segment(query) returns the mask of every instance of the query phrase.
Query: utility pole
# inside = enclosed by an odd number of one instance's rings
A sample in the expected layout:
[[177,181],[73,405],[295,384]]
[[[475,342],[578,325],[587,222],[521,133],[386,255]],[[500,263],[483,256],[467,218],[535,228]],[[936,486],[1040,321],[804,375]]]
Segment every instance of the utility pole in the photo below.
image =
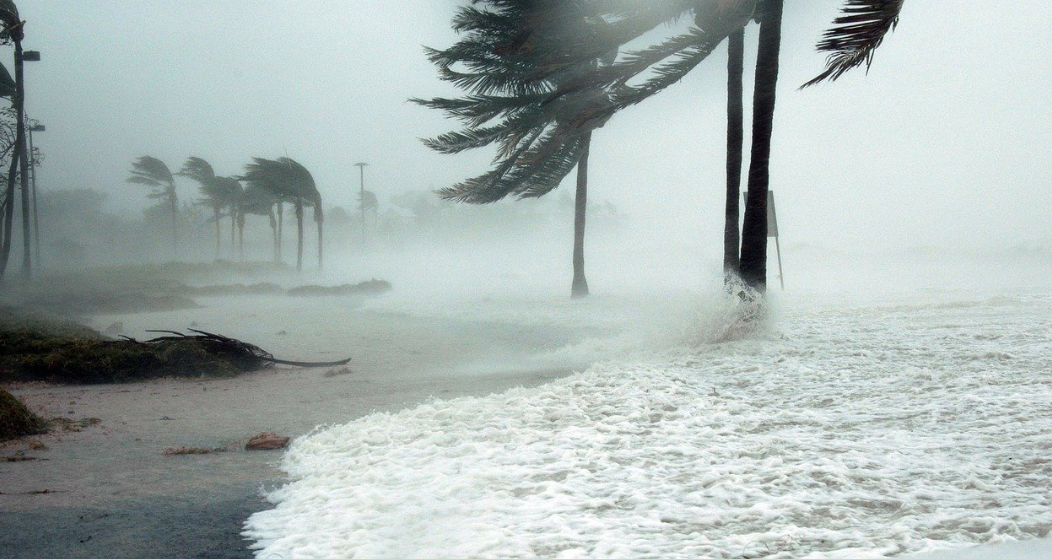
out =
[[44,125],[38,123],[27,126],[29,143],[30,173],[33,211],[32,216],[34,232],[34,246],[36,257],[36,266],[37,270],[42,270],[42,254],[40,246],[40,236],[36,173],[36,161],[34,148],[33,137],[33,132],[44,132],[46,129]]
[[364,186],[364,168],[370,164],[364,162],[360,162],[353,165],[360,169],[360,202],[363,248],[366,238],[366,222],[365,209]]

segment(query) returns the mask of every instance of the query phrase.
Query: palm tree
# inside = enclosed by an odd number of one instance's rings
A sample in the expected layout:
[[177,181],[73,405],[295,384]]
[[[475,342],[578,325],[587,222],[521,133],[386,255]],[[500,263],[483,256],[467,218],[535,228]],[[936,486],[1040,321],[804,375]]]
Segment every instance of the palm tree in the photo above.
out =
[[[575,165],[578,171],[575,199],[572,298],[580,298],[589,294],[584,265],[584,239],[587,207],[588,163],[593,128],[601,126],[601,121],[584,130],[577,129],[572,121],[564,118],[571,111],[609,101],[602,87],[581,88],[547,107],[537,103],[547,91],[554,91],[601,67],[614,64],[617,48],[602,53],[580,65],[570,65],[530,83],[531,78],[546,71],[532,59],[523,55],[527,42],[522,40],[523,22],[546,16],[550,24],[535,31],[547,41],[558,44],[578,35],[594,36],[602,32],[595,29],[606,24],[589,18],[586,4],[568,2],[550,15],[529,2],[510,2],[493,0],[492,11],[478,10],[474,6],[462,8],[454,19],[454,29],[468,31],[460,42],[443,51],[429,49],[429,59],[438,66],[441,77],[469,91],[463,99],[413,99],[419,104],[444,111],[450,116],[464,121],[468,128],[425,141],[426,145],[442,153],[455,153],[492,144],[499,144],[499,162],[495,170],[440,191],[442,198],[471,203],[490,203],[511,195],[521,198],[542,196],[554,189]],[[497,126],[485,127],[485,123],[501,115],[507,120]],[[467,65],[471,74],[453,70],[459,64]]]
[[134,162],[128,182],[152,187],[156,189],[147,196],[152,199],[167,199],[171,214],[173,239],[173,249],[177,254],[178,250],[178,202],[173,175],[167,165],[158,159],[150,156],[142,156]]
[[250,185],[257,185],[279,201],[288,201],[293,205],[297,222],[297,270],[302,270],[303,242],[303,219],[305,206],[313,206],[314,216],[318,229],[318,253],[319,269],[323,263],[323,211],[321,197],[313,178],[307,169],[297,162],[287,157],[283,157],[276,160],[253,158],[253,162],[246,166],[246,171],[242,178]]
[[[460,100],[438,99],[423,103],[467,121],[468,130],[442,135],[428,144],[445,154],[496,143],[501,147],[491,172],[442,191],[448,198],[489,202],[511,193],[526,197],[551,190],[570,171],[583,152],[585,134],[604,124],[614,113],[641,102],[676,83],[751,19],[758,0],[676,0],[580,2],[569,1],[540,5],[526,0],[481,0],[456,15],[454,29],[480,40],[457,43],[465,47],[428,52],[444,78],[472,91],[472,95]],[[740,261],[743,275],[754,288],[763,291],[766,272],[766,198],[769,181],[769,161],[783,0],[760,0],[758,10],[767,25],[761,31],[761,53],[758,60],[753,146]],[[836,78],[851,69],[868,63],[885,35],[894,28],[904,0],[846,0],[843,13],[818,49],[830,53],[826,72],[805,85]],[[611,65],[580,72],[602,53],[618,48],[692,12],[695,24],[687,31],[641,49],[628,52]],[[603,22],[584,30],[565,23],[581,13],[586,21]],[[584,101],[577,96],[586,91],[606,91],[604,97]],[[476,6],[489,3],[497,9],[487,12]],[[572,73],[572,80],[556,79]]]

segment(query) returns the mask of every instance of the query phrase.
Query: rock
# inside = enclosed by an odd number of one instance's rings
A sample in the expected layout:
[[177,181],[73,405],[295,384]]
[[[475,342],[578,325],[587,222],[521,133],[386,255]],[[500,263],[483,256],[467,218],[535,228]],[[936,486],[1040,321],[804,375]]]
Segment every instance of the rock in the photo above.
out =
[[249,440],[245,447],[246,450],[275,450],[284,448],[288,445],[290,438],[286,436],[282,436],[271,432],[262,432]]

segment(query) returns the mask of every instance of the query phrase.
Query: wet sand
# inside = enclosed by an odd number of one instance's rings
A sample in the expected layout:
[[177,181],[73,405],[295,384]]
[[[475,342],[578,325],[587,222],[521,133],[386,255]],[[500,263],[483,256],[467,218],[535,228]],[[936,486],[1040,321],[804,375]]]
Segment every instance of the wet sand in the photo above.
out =
[[[165,380],[119,385],[81,386],[27,385],[7,387],[43,417],[97,418],[101,421],[78,432],[57,432],[34,438],[48,448],[34,451],[25,440],[0,447],[0,457],[22,452],[36,461],[0,462],[0,547],[8,558],[252,557],[240,534],[242,522],[253,512],[267,507],[261,491],[281,484],[280,451],[244,451],[247,438],[264,430],[300,437],[319,425],[343,423],[376,411],[395,411],[430,399],[487,394],[513,387],[541,384],[571,371],[574,366],[531,365],[527,356],[570,343],[583,334],[540,324],[529,325],[406,315],[393,312],[363,310],[337,300],[281,301],[242,298],[192,310],[95,318],[95,327],[121,319],[127,334],[142,337],[146,328],[184,328],[190,324],[254,342],[286,359],[325,359],[352,356],[351,371],[277,368],[232,379]],[[225,449],[206,455],[163,455],[165,448],[182,446]]]

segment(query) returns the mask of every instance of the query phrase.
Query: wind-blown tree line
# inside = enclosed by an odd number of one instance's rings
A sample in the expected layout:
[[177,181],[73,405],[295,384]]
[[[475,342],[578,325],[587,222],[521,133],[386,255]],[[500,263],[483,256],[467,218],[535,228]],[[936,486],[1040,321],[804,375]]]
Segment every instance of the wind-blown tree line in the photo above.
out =
[[215,227],[215,250],[217,259],[222,253],[221,219],[230,218],[231,249],[243,257],[244,247],[244,231],[247,215],[267,216],[272,232],[274,261],[281,261],[281,240],[282,206],[286,203],[293,205],[297,219],[297,270],[302,270],[303,258],[303,220],[305,207],[311,207],[318,230],[318,264],[321,269],[323,262],[323,216],[322,199],[310,172],[299,163],[287,157],[275,159],[253,158],[241,176],[218,176],[210,163],[199,157],[188,157],[178,173],[173,174],[163,162],[151,156],[143,156],[134,161],[129,182],[147,185],[156,188],[148,197],[163,199],[171,207],[173,239],[178,235],[178,199],[175,188],[174,176],[188,177],[199,184],[201,196],[197,203],[211,208]]
[[[522,197],[540,196],[554,189],[573,167],[583,160],[592,131],[603,126],[614,114],[649,98],[685,77],[729,37],[727,195],[723,264],[728,278],[739,275],[747,285],[761,294],[766,288],[767,198],[784,0],[476,0],[457,12],[452,25],[463,39],[445,51],[428,50],[428,56],[439,68],[440,76],[468,92],[461,98],[417,101],[465,122],[466,128],[426,141],[428,146],[447,154],[496,144],[498,151],[490,171],[439,192],[448,199],[485,204],[511,195]],[[817,48],[828,55],[825,71],[804,86],[838,78],[851,69],[872,63],[873,53],[897,23],[904,0],[846,0],[842,12]],[[741,77],[743,73],[744,27],[755,19],[760,25],[753,105],[752,140],[745,216],[739,238],[737,222],[744,131]],[[682,19],[691,22],[685,29],[641,48],[626,49],[626,45],[642,42],[663,26],[674,28]],[[620,53],[609,65],[594,62],[611,52]]]

